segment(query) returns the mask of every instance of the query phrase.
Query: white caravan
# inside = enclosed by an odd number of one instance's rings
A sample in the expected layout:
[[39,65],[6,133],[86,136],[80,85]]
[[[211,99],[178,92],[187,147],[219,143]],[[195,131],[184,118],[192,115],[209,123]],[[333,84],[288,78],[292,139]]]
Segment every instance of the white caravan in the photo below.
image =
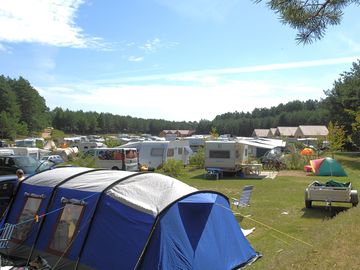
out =
[[199,149],[204,148],[205,142],[210,136],[206,135],[194,135],[190,137],[186,137],[183,139],[189,141],[189,145],[193,152],[198,152]]
[[27,156],[29,156],[39,160],[44,156],[49,154],[51,152],[48,150],[41,149],[34,147],[10,147],[6,148],[2,148],[2,149],[6,149],[12,151],[13,151],[14,155]]
[[103,143],[99,142],[75,142],[68,145],[71,147],[77,147],[80,153],[81,152],[85,152],[90,149],[99,148],[104,148],[107,146]]
[[219,169],[225,172],[236,172],[241,170],[241,164],[247,163],[248,157],[248,146],[244,144],[240,143],[236,141],[205,141],[205,169],[209,169],[214,168]]
[[100,168],[104,168],[116,170],[134,171],[138,171],[138,161],[139,163],[137,149],[135,148],[94,148],[84,152],[85,156],[91,156],[94,158],[95,166]]
[[149,141],[133,142],[120,146],[124,148],[134,147],[138,149],[139,153],[139,161],[140,165],[144,165],[150,168],[158,168],[164,164],[167,160],[172,159],[178,160],[182,161],[184,166],[189,165],[189,158],[193,152],[190,147],[188,141],[184,140],[176,140],[172,141]]

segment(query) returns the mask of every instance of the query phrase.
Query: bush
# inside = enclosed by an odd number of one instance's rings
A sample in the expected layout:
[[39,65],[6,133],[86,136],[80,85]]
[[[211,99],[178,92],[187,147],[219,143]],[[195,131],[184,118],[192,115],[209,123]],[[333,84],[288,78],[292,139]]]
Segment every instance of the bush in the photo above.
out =
[[300,153],[300,150],[294,144],[289,146],[290,153],[285,156],[284,161],[286,165],[286,168],[292,170],[303,170],[304,166],[310,163],[309,162],[310,157],[306,156],[302,156]]
[[90,156],[83,155],[79,155],[81,156],[73,157],[70,156],[67,162],[61,165],[68,165],[81,167],[96,168],[95,163],[94,157]]
[[205,152],[204,148],[199,148],[198,152],[197,152],[193,155],[190,158],[190,165],[192,165],[199,169],[203,169],[205,166]]
[[168,161],[163,164],[161,171],[166,175],[173,177],[177,177],[183,173],[183,162],[180,160],[169,159]]

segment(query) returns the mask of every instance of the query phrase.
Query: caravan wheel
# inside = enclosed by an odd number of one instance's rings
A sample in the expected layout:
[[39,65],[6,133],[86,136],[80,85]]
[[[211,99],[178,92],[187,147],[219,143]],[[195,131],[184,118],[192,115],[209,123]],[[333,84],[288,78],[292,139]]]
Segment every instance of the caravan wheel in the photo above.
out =
[[307,209],[312,208],[312,201],[310,200],[305,200],[305,204],[306,208],[309,208]]
[[357,192],[352,190],[351,193],[351,201],[352,205],[356,207],[358,204],[358,196]]
[[118,170],[120,169],[116,166],[115,166],[110,169],[114,170]]

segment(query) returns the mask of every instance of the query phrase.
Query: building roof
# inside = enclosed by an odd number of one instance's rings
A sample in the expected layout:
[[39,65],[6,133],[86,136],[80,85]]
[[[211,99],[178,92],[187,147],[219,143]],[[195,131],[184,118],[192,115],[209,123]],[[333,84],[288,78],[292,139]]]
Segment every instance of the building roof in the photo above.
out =
[[270,128],[270,136],[275,136],[276,132],[277,129],[275,128]]
[[311,136],[315,136],[313,137],[320,136],[327,136],[329,132],[326,126],[320,125],[315,126],[317,125],[312,126],[310,125],[300,125],[297,130],[295,134],[295,136],[307,136],[305,137]]
[[180,134],[182,136],[190,136],[196,132],[193,130],[164,130],[160,133],[169,134]]
[[270,129],[254,129],[253,134],[252,132],[252,137],[268,137],[270,134]]
[[278,136],[284,136],[288,137],[295,136],[295,133],[298,127],[277,127],[276,134]]

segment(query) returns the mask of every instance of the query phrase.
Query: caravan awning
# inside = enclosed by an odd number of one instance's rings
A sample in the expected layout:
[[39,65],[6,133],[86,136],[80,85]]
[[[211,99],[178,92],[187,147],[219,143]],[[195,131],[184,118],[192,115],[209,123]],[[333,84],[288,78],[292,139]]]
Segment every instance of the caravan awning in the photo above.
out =
[[285,147],[286,144],[287,143],[281,140],[272,140],[254,139],[250,140],[244,139],[238,139],[237,141],[240,143],[251,146],[258,147],[256,148],[272,149],[276,147]]

